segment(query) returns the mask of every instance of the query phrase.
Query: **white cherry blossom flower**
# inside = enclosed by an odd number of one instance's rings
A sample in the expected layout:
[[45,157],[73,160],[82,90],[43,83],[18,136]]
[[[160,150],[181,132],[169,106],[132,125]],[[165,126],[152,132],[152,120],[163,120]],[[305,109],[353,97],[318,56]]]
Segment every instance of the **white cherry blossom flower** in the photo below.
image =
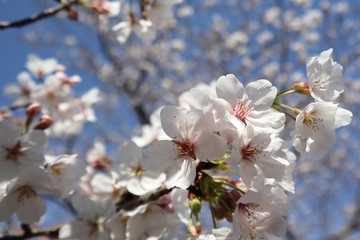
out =
[[18,177],[5,184],[6,188],[1,197],[0,198],[0,221],[8,220],[15,212],[20,222],[28,224],[39,221],[41,216],[45,213],[46,207],[45,202],[40,198],[39,194],[48,194],[56,196],[60,195],[59,191],[51,186],[51,180],[42,168],[32,168],[20,172]]
[[10,180],[15,177],[17,177],[20,170],[35,167],[35,168],[39,167],[43,164],[45,160],[43,154],[43,149],[47,141],[47,137],[43,131],[39,130],[32,130],[25,134],[21,135],[19,127],[14,124],[11,120],[4,120],[0,122],[0,130],[1,134],[0,141],[0,182],[3,181]]
[[45,168],[46,171],[53,180],[54,183],[54,187],[58,188],[62,192],[62,197],[66,197],[71,191],[75,189],[75,185],[76,181],[80,179],[80,177],[86,174],[86,166],[84,162],[77,158],[77,155],[71,155],[49,156],[45,156],[46,159]]
[[51,73],[56,69],[56,67],[58,64],[57,60],[55,58],[43,59],[42,59],[37,56],[33,54],[30,54],[26,63],[26,68],[35,76],[39,78],[42,78]]
[[14,98],[15,98],[15,103],[19,103],[19,104],[32,102],[31,101],[31,97],[32,93],[36,87],[37,86],[35,82],[33,80],[28,72],[20,72],[17,77],[18,85],[16,84],[10,84],[6,86],[4,92],[8,95]]
[[318,57],[314,57],[308,58],[306,64],[307,74],[309,81],[309,88],[311,96],[317,101],[328,101],[332,102],[336,100],[343,91],[344,89],[341,79],[343,67],[339,64],[333,61],[333,59],[329,56],[332,54],[333,48],[323,52]]
[[[135,215],[129,218],[127,224],[127,240],[136,240],[141,239],[145,236],[149,239],[177,239],[176,234],[180,227],[181,213],[177,212],[179,211],[181,212],[182,206],[188,202],[183,199],[183,193],[188,192],[179,188],[180,192],[163,196],[153,203],[148,205],[142,212],[139,212]],[[179,205],[181,206],[179,209]]]
[[145,171],[142,167],[142,161],[143,163],[142,154],[142,150],[133,142],[125,142],[120,149],[120,155],[123,163],[119,165],[118,174],[116,178],[120,185],[126,187],[129,192],[136,195],[143,195],[151,192],[160,187],[165,180],[166,177],[165,174],[158,171]]
[[275,134],[271,135],[263,133],[257,133],[254,129],[249,126],[242,133],[233,143],[233,147],[231,153],[231,157],[227,160],[231,164],[238,164],[239,168],[240,176],[244,183],[252,190],[257,190],[254,185],[253,182],[259,174],[263,174],[267,178],[274,178],[281,181],[284,175],[286,167],[290,165],[287,159],[277,155],[282,140]]
[[96,88],[91,89],[80,98],[72,98],[65,102],[58,103],[57,108],[57,118],[50,131],[51,135],[56,136],[77,135],[81,133],[84,125],[86,121],[95,122],[96,118],[92,105],[100,101],[100,91]]
[[173,140],[163,140],[155,143],[145,150],[143,155],[144,159],[143,166],[145,170],[153,170],[164,171],[166,174],[166,186],[169,188],[176,186],[185,189],[190,186],[195,177],[197,161],[215,160],[220,158],[225,154],[226,148],[226,141],[221,137],[213,132],[215,125],[211,113],[206,113],[195,109],[190,111],[182,110],[170,106],[162,109],[161,114],[161,118],[162,126],[165,132]]
[[95,141],[94,146],[93,148],[88,151],[87,156],[87,161],[90,165],[92,167],[96,169],[100,169],[102,170],[107,169],[112,162],[112,160],[108,157],[105,144],[101,141]]
[[74,208],[78,214],[77,219],[71,222],[66,224],[60,228],[59,235],[59,239],[78,240],[110,240],[110,229],[106,226],[106,222],[115,212],[115,207],[111,201],[107,200],[97,203],[86,197],[82,195],[76,194],[71,199],[71,203]]
[[244,128],[245,126],[250,125],[267,133],[278,132],[284,129],[285,115],[271,108],[272,105],[277,93],[277,89],[267,80],[258,80],[250,83],[244,88],[241,82],[232,74],[228,74],[219,78],[216,83],[216,91],[219,99],[214,99],[213,102],[217,118],[222,118],[226,122],[230,122],[236,129],[240,130]]
[[32,96],[35,101],[40,103],[42,107],[42,111],[46,114],[50,115],[56,119],[60,113],[58,108],[59,104],[71,100],[72,94],[70,86],[64,83],[59,76],[55,75],[48,75],[45,79],[43,84],[39,85],[34,92],[33,96]]
[[336,141],[335,134],[335,129],[350,124],[353,115],[351,112],[345,109],[341,108],[336,104],[328,102],[316,102],[310,104],[301,111],[296,118],[295,129],[292,133],[293,139],[293,144],[297,151],[302,152],[308,152],[319,158],[324,156],[324,155]]
[[278,240],[283,239],[286,232],[286,223],[284,219],[277,213],[274,205],[262,200],[258,193],[256,193],[249,191],[245,195],[241,197],[237,203],[237,206],[234,213],[233,228],[232,234],[235,239],[241,239],[248,240],[259,239]]

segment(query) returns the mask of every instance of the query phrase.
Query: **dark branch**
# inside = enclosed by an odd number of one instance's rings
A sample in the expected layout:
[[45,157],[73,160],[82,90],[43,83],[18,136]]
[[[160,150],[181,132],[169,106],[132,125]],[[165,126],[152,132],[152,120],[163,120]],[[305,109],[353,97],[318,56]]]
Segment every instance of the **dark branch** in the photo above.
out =
[[31,239],[37,237],[47,237],[52,238],[56,237],[57,238],[59,234],[59,228],[57,229],[48,230],[40,231],[32,231],[29,225],[22,224],[24,225],[21,226],[23,230],[23,234],[21,235],[15,235],[0,237],[0,240],[18,240]]
[[27,18],[22,19],[11,22],[0,22],[0,29],[3,29],[15,27],[21,27],[30,24],[39,20],[47,18],[54,15],[63,10],[67,10],[71,7],[70,6],[78,3],[78,0],[69,0],[67,1],[59,4],[53,7],[46,9],[43,11],[37,14],[35,14]]

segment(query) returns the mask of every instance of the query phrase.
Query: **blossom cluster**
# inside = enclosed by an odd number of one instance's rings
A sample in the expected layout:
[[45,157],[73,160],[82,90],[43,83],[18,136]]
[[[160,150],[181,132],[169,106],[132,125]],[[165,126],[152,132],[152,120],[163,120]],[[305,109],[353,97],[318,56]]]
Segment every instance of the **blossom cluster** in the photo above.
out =
[[[351,123],[352,113],[342,108],[336,103],[343,89],[341,82],[342,67],[330,57],[331,49],[307,60],[308,82],[299,83],[284,91],[279,92],[268,79],[255,80],[245,86],[233,73],[223,76],[209,85],[202,84],[182,94],[178,99],[178,106],[163,106],[151,116],[151,124],[143,126],[143,136],[133,136],[132,141],[125,141],[119,147],[119,157],[121,161],[114,160],[107,153],[105,145],[99,141],[95,142],[93,149],[89,150],[85,162],[74,155],[49,156],[43,154],[48,135],[43,131],[51,125],[32,124],[35,115],[42,111],[53,118],[54,125],[67,121],[67,125],[58,131],[65,132],[74,124],[85,121],[95,120],[91,105],[99,100],[98,90],[92,90],[79,100],[71,98],[71,86],[78,82],[78,77],[68,77],[54,59],[43,60],[31,57],[27,65],[28,70],[42,82],[37,85],[27,73],[19,77],[20,86],[11,85],[6,91],[16,97],[16,103],[32,103],[27,110],[25,123],[18,126],[10,119],[0,120],[0,131],[7,138],[0,138],[0,221],[9,219],[15,212],[20,222],[30,224],[39,221],[46,210],[41,195],[45,194],[67,199],[76,216],[74,220],[63,224],[59,230],[59,239],[127,239],[131,240],[146,239],[282,239],[286,232],[286,223],[284,219],[290,208],[288,195],[296,191],[292,174],[297,156],[291,151],[292,146],[304,156],[308,154],[322,158],[335,142],[335,129]],[[293,92],[312,96],[314,101],[302,109],[286,105],[280,98]],[[200,214],[204,202],[208,202],[214,229],[202,232]],[[286,124],[287,116],[295,121],[290,140],[286,140]],[[232,227],[217,228],[216,222],[223,219],[232,222]],[[188,235],[181,235],[182,224],[187,225]],[[82,132],[78,127],[76,133]]]
[[41,105],[42,112],[54,119],[54,123],[50,130],[51,136],[59,136],[76,135],[82,132],[84,123],[89,121],[94,122],[96,117],[92,108],[92,105],[100,101],[100,91],[96,88],[91,89],[80,97],[75,97],[72,88],[82,80],[78,75],[68,76],[65,72],[65,67],[57,62],[55,58],[41,59],[35,55],[29,55],[26,65],[27,70],[18,74],[17,78],[18,84],[10,84],[5,89],[5,94],[17,99],[13,104],[14,107],[37,103]]
[[126,42],[132,32],[135,32],[138,37],[145,41],[152,41],[156,36],[156,30],[161,30],[166,28],[174,24],[175,20],[174,15],[172,10],[173,6],[182,2],[182,0],[149,0],[147,1],[141,1],[140,4],[141,18],[137,18],[133,10],[131,9],[129,10],[128,19],[127,21],[123,21],[113,26],[112,30],[116,33],[117,39],[120,43]]

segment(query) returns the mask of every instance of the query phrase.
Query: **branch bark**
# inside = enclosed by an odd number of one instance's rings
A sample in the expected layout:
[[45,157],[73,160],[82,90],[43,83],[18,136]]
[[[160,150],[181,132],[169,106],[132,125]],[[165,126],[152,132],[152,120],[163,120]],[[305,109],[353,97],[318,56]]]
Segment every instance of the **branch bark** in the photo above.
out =
[[27,18],[22,19],[11,22],[8,22],[4,21],[0,22],[0,29],[5,29],[9,28],[22,27],[24,26],[35,22],[52,16],[56,14],[61,11],[66,10],[72,5],[78,4],[78,0],[70,0],[63,2],[53,7],[46,9],[43,11],[39,13],[33,15]]

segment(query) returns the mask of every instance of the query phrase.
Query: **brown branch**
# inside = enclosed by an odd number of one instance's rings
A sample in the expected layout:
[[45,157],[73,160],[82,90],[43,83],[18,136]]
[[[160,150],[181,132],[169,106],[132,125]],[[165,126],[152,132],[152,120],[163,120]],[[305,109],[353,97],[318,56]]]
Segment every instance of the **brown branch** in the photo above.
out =
[[0,240],[18,240],[31,239],[37,237],[41,237],[57,238],[59,233],[59,228],[57,229],[46,230],[40,231],[32,231],[32,230],[29,225],[23,224],[22,223],[21,227],[23,231],[23,234],[19,235],[12,235],[1,237],[0,236]]
[[39,13],[33,15],[27,18],[22,19],[11,22],[0,22],[0,29],[3,29],[15,27],[21,27],[35,22],[39,20],[47,18],[52,16],[63,10],[68,10],[71,5],[78,4],[78,0],[69,0],[47,9]]

